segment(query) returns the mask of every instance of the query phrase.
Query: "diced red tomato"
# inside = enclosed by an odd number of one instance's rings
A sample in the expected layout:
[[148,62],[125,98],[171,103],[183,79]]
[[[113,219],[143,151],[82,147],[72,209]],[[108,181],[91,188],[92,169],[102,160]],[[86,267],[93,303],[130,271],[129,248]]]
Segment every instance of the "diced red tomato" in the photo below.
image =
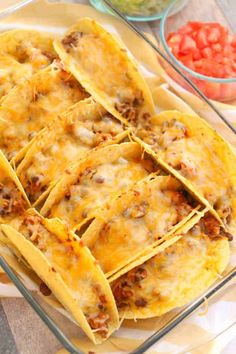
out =
[[200,60],[202,56],[200,50],[197,48],[196,48],[193,54],[193,60],[195,61]]
[[233,38],[231,42],[231,46],[236,49],[236,36],[233,36]]
[[213,57],[213,52],[211,48],[209,47],[205,47],[207,48],[203,48],[201,51],[202,57],[208,59],[212,59]]
[[195,69],[195,67],[193,59],[193,55],[190,53],[191,54],[183,55],[181,56],[180,59],[183,64],[189,68],[194,71]]
[[205,29],[203,28],[199,30],[196,37],[196,41],[198,48],[202,49],[203,48],[207,47],[209,44],[207,38],[207,33]]
[[199,30],[202,26],[202,22],[189,21],[188,24],[192,29],[194,31]]
[[180,34],[173,34],[173,33],[169,35],[168,44],[170,47],[174,56],[178,57],[180,43],[182,39],[182,38]]
[[191,34],[193,31],[192,26],[188,23],[187,25],[182,27],[179,29],[179,33],[183,35],[186,34]]
[[214,51],[218,53],[220,53],[222,51],[222,47],[220,43],[216,43],[211,46]]
[[217,27],[213,28],[212,28],[209,33],[208,38],[208,42],[211,43],[218,43],[219,40],[221,35],[220,29]]
[[[167,42],[174,56],[187,67],[196,72],[209,77],[222,78],[236,77],[236,35],[231,35],[228,30],[228,29],[215,22],[203,23],[190,21],[176,32],[172,33],[168,36]],[[223,94],[225,100],[227,99],[226,94],[228,93],[232,93],[233,91],[225,88],[222,92],[220,84],[211,82],[206,80],[201,80],[195,79],[195,82],[209,98],[218,99]],[[236,97],[236,83],[234,86],[234,98]]]
[[184,36],[183,34],[182,41],[180,43],[180,53],[182,54],[186,54],[193,53],[193,52],[197,47],[196,43],[190,36],[185,34]]

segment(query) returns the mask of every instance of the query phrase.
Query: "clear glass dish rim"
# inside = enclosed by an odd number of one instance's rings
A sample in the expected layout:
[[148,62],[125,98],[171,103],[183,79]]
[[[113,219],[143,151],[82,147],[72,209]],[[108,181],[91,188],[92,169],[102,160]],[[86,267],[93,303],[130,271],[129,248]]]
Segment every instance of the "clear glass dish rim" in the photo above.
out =
[[7,9],[0,10],[0,20],[3,16],[4,17],[11,14],[12,13],[18,10],[22,7],[29,5],[30,3],[34,1],[35,0],[21,0],[21,1],[15,4],[16,5],[11,5],[7,7],[5,8]]
[[166,52],[173,62],[179,67],[186,72],[190,74],[194,77],[202,80],[207,81],[218,83],[236,83],[236,77],[234,78],[215,78],[204,75],[201,74],[191,70],[191,69],[187,67],[183,64],[174,56],[170,50],[165,38],[166,38],[165,33],[165,27],[168,16],[170,16],[170,12],[179,0],[173,0],[163,13],[163,15],[160,21],[160,37],[161,43],[163,46]]

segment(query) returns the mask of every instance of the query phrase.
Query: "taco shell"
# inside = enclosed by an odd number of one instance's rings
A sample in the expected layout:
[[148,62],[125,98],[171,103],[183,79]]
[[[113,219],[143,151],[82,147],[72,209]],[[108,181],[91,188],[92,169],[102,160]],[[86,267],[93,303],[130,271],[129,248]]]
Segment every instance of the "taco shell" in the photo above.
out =
[[236,155],[232,147],[215,131],[210,127],[206,121],[195,115],[193,116],[174,111],[166,111],[150,118],[149,125],[144,129],[137,130],[137,135],[144,141],[145,145],[152,149],[155,153],[161,166],[167,168],[191,190],[211,211],[218,219],[222,221],[227,229],[233,233],[236,231]]
[[60,217],[68,226],[74,230],[78,229],[84,224],[93,218],[104,204],[121,192],[138,181],[148,176],[149,173],[153,172],[157,169],[155,161],[150,158],[145,158],[142,147],[139,144],[131,142],[127,142],[119,144],[115,144],[100,148],[92,151],[83,159],[69,168],[67,170],[57,184],[54,186],[41,210],[42,214],[47,217]]
[[3,151],[9,160],[15,163],[22,158],[34,136],[39,131],[55,119],[58,115],[68,108],[86,97],[87,95],[75,79],[74,79],[57,65],[53,64],[51,66],[35,74],[28,80],[22,82],[13,89],[1,100],[0,111],[0,147]]
[[128,319],[148,318],[162,315],[175,308],[185,305],[199,296],[211,285],[218,279],[226,267],[229,261],[230,252],[228,239],[222,235],[222,237],[212,238],[204,233],[198,224],[191,228],[194,223],[190,220],[188,225],[189,231],[178,229],[179,240],[163,250],[145,262],[139,264],[128,272],[112,282],[111,285],[119,311],[120,317]]
[[104,210],[100,212],[82,236],[82,240],[99,262],[107,278],[118,272],[123,268],[137,259],[150,253],[154,247],[159,246],[172,237],[173,233],[188,220],[195,215],[197,207],[184,195],[183,186],[174,178],[170,176],[158,176],[152,175],[147,178],[139,182],[105,206]]
[[124,130],[121,124],[118,120],[112,118],[99,104],[94,102],[91,97],[78,103],[71,107],[39,133],[32,142],[24,158],[21,162],[17,169],[17,173],[31,203],[38,204],[48,195],[49,191],[69,165],[76,162],[92,149],[99,146],[111,144],[117,142],[127,136],[128,132]]
[[62,40],[55,40],[54,45],[55,49],[63,62],[67,70],[73,74],[81,84],[94,98],[98,102],[110,112],[115,117],[125,123],[129,122],[137,126],[139,120],[154,113],[154,105],[152,97],[146,82],[138,70],[137,65],[124,47],[114,37],[95,21],[89,18],[83,18],[78,21],[76,25],[69,29],[65,36]]
[[80,241],[78,237],[67,229],[59,220],[46,220],[33,209],[29,209],[21,219],[19,218],[12,221],[11,225],[2,225],[2,230],[9,240],[14,245],[36,273],[64,306],[73,316],[76,321],[88,336],[95,343],[99,343],[106,339],[119,326],[118,315],[113,296],[108,283],[105,277],[89,251]]
[[0,98],[4,96],[16,85],[26,79],[28,79],[35,73],[49,66],[57,56],[57,55],[53,47],[53,38],[47,34],[31,30],[19,29],[21,30],[14,30],[5,32],[0,35],[0,61],[1,73],[0,94]]

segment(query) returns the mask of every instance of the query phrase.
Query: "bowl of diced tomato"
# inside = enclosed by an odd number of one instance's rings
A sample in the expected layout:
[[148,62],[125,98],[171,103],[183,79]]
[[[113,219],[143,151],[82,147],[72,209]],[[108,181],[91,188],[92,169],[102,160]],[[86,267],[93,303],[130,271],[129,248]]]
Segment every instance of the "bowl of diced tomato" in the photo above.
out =
[[[194,11],[194,7],[198,6],[196,1],[190,1],[188,7],[190,11],[185,8],[185,14],[172,16],[168,19],[169,13],[176,2],[171,5],[166,11],[162,19],[160,26],[160,38],[162,47],[173,63],[177,65],[180,70],[210,99],[223,102],[229,102],[236,99],[236,35],[232,34],[227,26],[210,19],[210,22],[207,18],[198,20],[193,17],[197,16],[198,10]],[[168,75],[183,87],[192,92],[195,93],[194,89],[165,61],[160,61]],[[190,13],[193,19],[188,19]]]

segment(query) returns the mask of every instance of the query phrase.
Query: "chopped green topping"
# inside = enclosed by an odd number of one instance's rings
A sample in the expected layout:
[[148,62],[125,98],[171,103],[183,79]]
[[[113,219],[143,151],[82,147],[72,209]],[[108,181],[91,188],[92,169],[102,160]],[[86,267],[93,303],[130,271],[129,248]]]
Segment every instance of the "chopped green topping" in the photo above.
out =
[[154,15],[162,12],[171,2],[171,0],[111,0],[111,1],[117,8],[119,10],[123,13],[128,15],[135,16],[145,16]]

